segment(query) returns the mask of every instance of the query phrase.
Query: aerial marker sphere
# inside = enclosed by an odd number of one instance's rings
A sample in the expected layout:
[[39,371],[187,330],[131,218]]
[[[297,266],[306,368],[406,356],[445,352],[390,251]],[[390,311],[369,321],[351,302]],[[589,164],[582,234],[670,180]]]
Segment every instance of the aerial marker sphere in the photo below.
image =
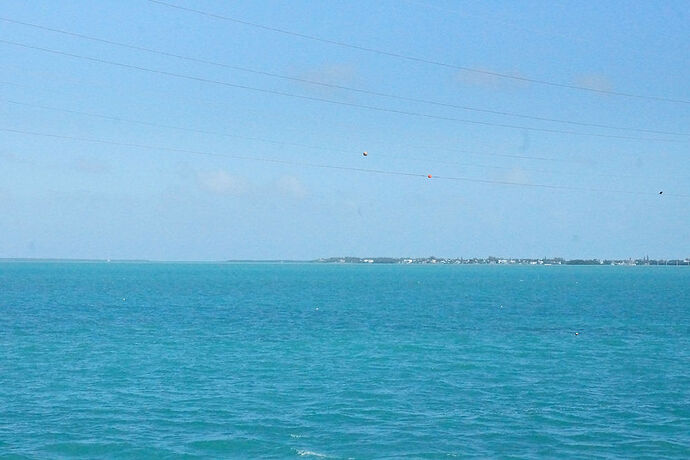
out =
[[433,177],[431,176],[433,175],[429,174],[428,173],[427,178],[431,179]]
[[364,151],[363,154],[363,156],[366,156],[364,157],[368,156],[368,152],[366,151]]

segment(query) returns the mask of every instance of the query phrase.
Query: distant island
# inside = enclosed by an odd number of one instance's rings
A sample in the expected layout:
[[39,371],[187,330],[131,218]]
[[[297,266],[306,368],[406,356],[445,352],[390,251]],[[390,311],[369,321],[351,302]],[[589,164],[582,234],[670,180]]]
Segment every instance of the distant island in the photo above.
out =
[[263,264],[390,264],[413,265],[542,265],[546,266],[557,265],[604,265],[637,266],[690,266],[690,258],[680,259],[651,259],[647,257],[636,259],[567,259],[558,257],[550,258],[502,258],[498,257],[474,258],[444,258],[431,256],[419,258],[405,257],[333,257],[308,260],[272,259],[238,259],[216,260],[160,260],[138,259],[71,259],[49,258],[0,258],[0,263],[74,263],[97,264],[105,263],[126,264],[177,264],[216,264],[220,263]]
[[366,258],[350,257],[339,257],[323,258],[311,261],[315,263],[338,264],[435,264],[462,265],[489,265],[493,264],[508,265],[617,265],[632,266],[671,265],[675,266],[682,265],[690,265],[690,258],[682,259],[650,259],[646,257],[639,259],[572,259],[568,260],[559,257],[534,259],[528,258],[500,258],[496,257],[478,258],[438,258],[434,256],[422,258],[407,258],[373,257]]

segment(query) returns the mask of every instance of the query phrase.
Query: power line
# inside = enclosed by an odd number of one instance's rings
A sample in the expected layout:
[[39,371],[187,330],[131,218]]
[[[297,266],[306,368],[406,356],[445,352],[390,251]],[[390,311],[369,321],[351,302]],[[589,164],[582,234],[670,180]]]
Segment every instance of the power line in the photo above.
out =
[[443,107],[533,120],[567,124],[578,126],[590,127],[656,134],[686,136],[690,134],[677,132],[620,126],[597,123],[584,122],[523,114],[514,112],[486,109],[427,99],[404,96],[325,82],[270,72],[204,59],[177,54],[136,45],[129,44],[36,24],[0,17],[0,21],[11,23],[87,40],[168,57],[224,68],[291,81],[382,97],[409,102],[421,103]]
[[[270,139],[232,134],[207,130],[152,122],[102,114],[29,103],[4,98],[0,98],[0,101],[10,104],[37,109],[52,111],[107,120],[174,130],[234,138],[283,146],[290,146],[351,154],[355,153],[353,149],[343,149]],[[377,152],[376,157],[441,164],[488,169],[505,170],[513,170],[513,167],[491,165],[430,159],[426,157],[422,158],[407,157],[398,155],[393,155]],[[554,171],[520,167],[522,171],[552,174],[576,175],[581,177],[582,173],[566,171]],[[595,176],[610,177],[631,177],[617,174],[590,174]]]
[[108,115],[49,106],[28,103],[2,98],[0,98],[0,101],[15,105],[60,112],[108,120],[117,122],[121,122],[174,130],[227,137],[261,142],[278,145],[323,150],[328,150],[346,153],[352,153],[352,150],[339,149],[292,142],[282,141],[227,133],[173,125],[163,124]]
[[[425,146],[417,146],[406,144],[406,147],[427,150],[438,150],[480,156],[484,156],[525,160],[529,160],[555,162],[581,162],[573,159],[564,159],[551,157],[530,155],[489,152],[483,152],[465,149],[451,148],[446,147],[425,145]],[[43,87],[39,88],[14,82],[0,81],[0,85],[8,85],[33,90],[46,91],[61,94],[71,94],[65,92]],[[90,86],[101,90],[105,87],[90,84],[79,81],[72,80],[72,82],[77,84],[81,87],[86,87]],[[193,100],[205,102],[206,104],[217,103],[217,101],[204,100],[196,97]],[[214,134],[242,138],[242,136],[218,133],[212,133]],[[156,90],[164,94],[171,94],[171,92],[158,88]],[[316,146],[309,146],[305,144],[304,147],[311,148],[325,149],[327,148]],[[187,131],[193,130],[191,128],[181,128]],[[351,150],[343,150],[340,151],[351,153]],[[280,145],[281,141],[274,141]],[[23,103],[25,106],[30,104]],[[56,107],[51,109],[58,110]],[[167,127],[162,124],[161,127]],[[16,100],[15,103],[19,104]],[[43,108],[49,109],[44,106]]]
[[464,119],[440,116],[419,112],[408,111],[340,101],[318,97],[301,95],[282,91],[259,88],[227,82],[160,70],[152,69],[145,67],[70,53],[21,43],[7,40],[0,40],[1,43],[68,57],[105,64],[177,78],[264,93],[343,106],[354,107],[369,110],[417,117],[422,118],[457,122],[485,126],[497,127],[531,131],[618,139],[665,142],[681,142],[671,139],[638,137],[593,133],[545,128],[539,128],[508,124]]
[[[24,73],[49,80],[37,86],[5,80],[0,80],[0,85],[6,85],[35,92],[44,92],[66,96],[74,98],[76,94],[80,96],[93,95],[84,89],[96,90],[99,100],[103,91],[122,96],[130,96],[138,102],[146,95],[153,93],[166,96],[165,102],[174,101],[185,101],[187,107],[190,102],[199,104],[205,107],[234,107],[231,101],[210,97],[204,97],[198,94],[191,94],[171,89],[166,85],[147,86],[138,88],[138,93],[129,92],[119,86],[114,85],[109,79],[95,81],[76,78],[72,75],[67,76],[57,74],[53,71],[42,71],[32,68],[12,66],[12,68],[0,65],[0,70],[10,71],[15,77],[25,80]],[[237,121],[256,121],[246,116],[250,114],[255,117],[265,113],[254,107],[242,107],[242,115],[235,113],[225,118]],[[60,84],[60,89],[53,87]],[[19,78],[19,71],[23,72]]]
[[[216,153],[196,150],[175,148],[106,140],[94,138],[88,138],[0,127],[0,131],[18,134],[92,143],[128,147],[151,150],[158,150],[179,153],[253,161],[336,170],[371,173],[376,174],[446,180],[487,184],[547,189],[604,193],[618,193],[645,196],[654,196],[658,192],[646,192],[623,190],[615,190],[558,185],[527,183],[454,176],[435,176],[431,174],[417,173],[379,169],[364,168],[343,166],[320,163],[306,162],[240,155]],[[664,190],[664,196],[670,196],[690,198],[690,195],[669,193]]]
[[[534,187],[538,188],[559,190],[580,191],[603,193],[616,193],[634,195],[643,195],[647,196],[656,194],[656,192],[650,193],[636,191],[603,189],[599,188],[588,188],[571,186],[543,184],[529,183],[525,183],[509,181],[493,180],[461,177],[441,176],[434,176],[435,178],[440,179],[457,181],[481,183],[488,184],[517,186]],[[690,197],[690,195],[676,194],[668,194],[669,196],[684,197]],[[665,191],[663,195],[667,195]]]
[[341,170],[356,171],[390,175],[418,177],[427,177],[426,174],[363,168],[351,167],[285,160],[241,155],[235,155],[176,148],[115,141],[93,138],[88,138],[14,129],[12,128],[0,128],[1,131],[19,134],[60,139],[117,146],[137,148],[151,150],[157,150],[188,154],[244,160],[266,162],[292,165]]
[[[583,42],[584,43],[591,43],[591,41],[577,36],[569,35],[553,31],[547,31],[527,28],[521,25],[492,16],[490,21],[497,22],[515,29],[532,34],[547,35],[555,36],[565,39]],[[444,12],[448,12],[480,19],[486,21],[486,15],[472,13],[466,10],[462,10],[444,7],[437,5],[415,0],[402,0],[408,3],[435,10]]]
[[265,25],[205,11],[173,4],[158,0],[147,0],[150,2],[183,11],[190,12],[212,18],[236,23],[260,29],[333,45],[339,46],[420,63],[455,69],[467,72],[475,73],[555,87],[565,88],[603,94],[632,98],[651,100],[685,104],[690,104],[690,100],[668,97],[645,95],[586,87],[578,85],[562,83],[546,80],[524,77],[474,68],[394,52],[363,46],[341,41],[328,39],[316,36]]
[[569,171],[551,170],[531,168],[491,165],[432,159],[417,157],[412,157],[375,152],[372,156],[392,159],[410,161],[448,165],[464,167],[472,167],[484,169],[488,169],[508,171],[513,171],[517,169],[521,171],[548,174],[570,175],[571,176],[583,177],[584,175],[611,178],[631,178],[636,176],[620,174],[598,173],[589,173],[585,174],[581,172]]

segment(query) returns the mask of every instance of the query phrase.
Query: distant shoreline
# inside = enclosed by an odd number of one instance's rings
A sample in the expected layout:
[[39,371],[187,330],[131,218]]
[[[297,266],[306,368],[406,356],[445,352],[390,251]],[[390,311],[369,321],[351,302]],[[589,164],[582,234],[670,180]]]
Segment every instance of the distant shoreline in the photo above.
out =
[[534,265],[538,266],[569,265],[590,265],[597,266],[606,265],[641,266],[690,265],[690,258],[680,259],[650,259],[646,257],[639,259],[583,259],[543,258],[536,259],[528,258],[500,258],[496,257],[478,258],[439,258],[435,257],[419,258],[364,258],[343,257],[337,258],[319,259],[313,262],[331,264],[392,264],[415,265]]
[[166,260],[144,259],[97,259],[43,258],[0,258],[0,263],[72,263],[95,264],[105,264],[109,263],[116,264],[234,264],[281,264],[279,263],[292,264],[319,263],[312,260],[306,260],[302,261],[298,260]]
[[332,257],[312,260],[232,260],[200,261],[168,260],[128,259],[70,259],[48,258],[0,258],[0,263],[44,263],[123,264],[318,264],[341,265],[504,265],[555,266],[553,265],[585,266],[690,266],[690,258],[680,259],[650,259],[646,257],[639,259],[574,259],[552,258],[533,259],[529,258],[500,258],[496,257],[478,258],[438,258],[434,257],[420,258],[401,258],[379,257],[362,258],[352,257]]

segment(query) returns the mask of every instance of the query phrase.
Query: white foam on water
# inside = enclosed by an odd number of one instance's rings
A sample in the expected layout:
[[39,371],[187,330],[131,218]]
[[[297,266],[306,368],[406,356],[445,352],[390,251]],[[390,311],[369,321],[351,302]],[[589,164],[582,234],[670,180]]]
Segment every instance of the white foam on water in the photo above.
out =
[[298,450],[297,453],[301,456],[310,456],[322,458],[327,458],[328,456],[327,455],[311,451],[305,450]]

